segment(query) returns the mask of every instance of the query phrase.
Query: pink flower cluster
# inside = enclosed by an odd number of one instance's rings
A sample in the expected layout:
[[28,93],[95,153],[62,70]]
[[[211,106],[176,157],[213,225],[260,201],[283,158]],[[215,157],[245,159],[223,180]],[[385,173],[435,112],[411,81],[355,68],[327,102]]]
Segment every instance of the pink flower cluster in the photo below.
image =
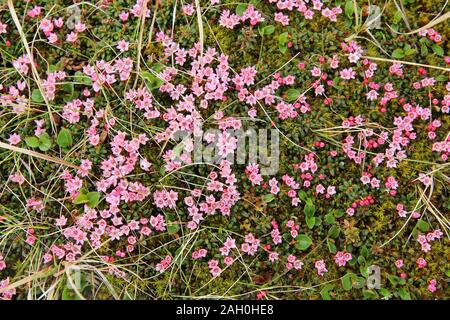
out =
[[285,264],[287,270],[290,270],[294,268],[296,270],[301,270],[304,264],[304,263],[295,256],[291,254],[287,258],[286,266]]
[[34,7],[27,12],[27,16],[31,18],[35,18],[39,16],[40,15],[42,11],[42,7],[38,6],[36,6]]
[[291,200],[291,204],[294,206],[298,206],[300,202],[300,200],[297,195],[297,190],[300,188],[300,184],[293,179],[295,178],[288,176],[290,175],[286,174],[282,176],[282,180],[283,184],[284,184],[290,188],[291,189],[287,192],[287,196],[292,199]]
[[[146,18],[150,17],[150,13],[151,13],[150,9],[144,7],[145,0],[137,0],[135,4],[130,10],[130,11],[134,17],[140,17],[141,15],[144,16],[144,14]],[[147,6],[152,2],[148,1],[147,1]],[[123,19],[121,20],[125,20],[127,19]]]
[[165,190],[158,191],[158,190],[153,193],[154,200],[154,204],[159,208],[175,208],[176,206],[176,202],[178,199],[178,193],[172,190],[167,191]]
[[324,260],[319,260],[315,262],[315,267],[317,271],[319,276],[323,276],[324,274],[328,272],[328,268],[327,270]]
[[41,199],[39,199],[32,197],[34,198],[27,199],[26,204],[26,206],[38,212],[42,212],[43,211],[45,207]]
[[360,180],[364,185],[369,184],[370,184],[372,189],[378,189],[380,186],[380,180],[372,176],[372,174],[368,172],[363,172],[361,177]]
[[[6,290],[2,292],[0,300],[11,300],[12,298],[16,293],[16,289],[15,288],[11,288],[13,289]],[[0,289],[2,289],[6,288],[10,284],[10,280],[8,276],[7,278],[0,281]]]
[[70,32],[66,37],[66,41],[70,43],[74,43],[77,42],[79,34],[80,33],[84,32],[86,29],[87,28],[85,24],[80,21],[75,24],[75,31]]
[[272,221],[271,222],[272,228],[273,228],[271,232],[272,241],[273,241],[275,245],[282,243],[282,237],[280,232],[278,226],[277,222],[274,220]]
[[26,238],[25,242],[31,246],[33,246],[35,243],[37,239],[36,235],[35,234],[35,230],[32,228],[28,228],[26,231]]
[[290,220],[286,223],[286,227],[290,228],[290,233],[293,238],[296,238],[298,235],[298,231],[300,228],[300,226],[295,224],[296,223],[292,220]]
[[346,212],[349,216],[353,216],[357,207],[360,206],[368,206],[375,203],[375,200],[373,196],[371,195],[369,195],[360,200],[354,201],[351,205],[346,211]]
[[335,254],[334,259],[335,263],[339,266],[345,266],[349,260],[350,261],[352,259],[352,255],[350,253],[346,252],[339,251]]
[[437,289],[436,284],[437,286],[437,282],[436,279],[432,278],[434,279],[430,279],[428,283],[428,290],[432,293],[434,293]]
[[[196,229],[200,221],[204,219],[203,213],[214,214],[216,210],[219,210],[223,216],[229,216],[231,212],[231,208],[238,200],[240,196],[235,185],[234,184],[236,181],[233,174],[231,174],[231,163],[225,160],[222,160],[219,166],[220,174],[214,171],[211,172],[209,176],[210,180],[207,184],[206,190],[214,192],[222,192],[221,197],[218,202],[213,194],[205,195],[205,201],[195,203],[193,197],[187,197],[183,200],[188,207],[189,216],[192,220],[188,222],[188,229]],[[194,197],[199,198],[202,194],[201,189],[195,189],[190,193]],[[226,180],[227,185],[217,180],[220,177]]]
[[432,122],[427,125],[427,135],[428,139],[432,140],[436,138],[436,130],[443,124],[438,119],[434,119]]
[[196,250],[192,252],[192,259],[197,260],[207,256],[208,250],[203,248],[200,249]]
[[235,239],[234,239],[231,237],[227,237],[227,238],[223,245],[219,250],[222,256],[227,256],[229,255],[231,250],[237,248]]
[[276,178],[271,178],[268,183],[270,187],[270,193],[275,195],[279,193],[280,189],[278,185],[278,182]]
[[161,273],[163,273],[170,265],[172,261],[172,257],[169,255],[167,255],[160,263],[156,264],[156,268],[155,269]]
[[244,243],[242,243],[241,247],[241,251],[247,254],[252,256],[256,253],[258,249],[260,244],[260,240],[256,238],[255,237],[252,233],[250,233],[245,236]]
[[447,161],[450,154],[450,135],[443,141],[435,142],[432,147],[432,149],[433,151],[441,153],[441,158],[443,161]]
[[403,66],[402,64],[398,62],[394,62],[389,68],[389,72],[390,74],[398,76],[402,76],[403,74]]
[[[295,10],[303,14],[304,18],[308,20],[312,20],[314,16],[314,11],[320,11],[322,15],[327,18],[331,21],[336,22],[337,20],[337,15],[342,14],[342,9],[339,7],[329,8],[324,6],[323,2],[320,0],[312,0],[311,2],[308,0],[269,0],[270,3],[275,3],[278,10],[286,10],[291,11]],[[279,16],[275,20],[275,21],[279,20],[283,21],[282,24],[285,25],[289,24],[289,20],[286,21],[286,18],[280,19],[280,13],[275,13]]]
[[[41,20],[39,28],[43,31],[49,42],[49,43],[53,44],[57,43],[58,39],[58,36],[56,32],[55,28],[59,29],[63,27],[64,22],[62,18],[55,18],[52,20],[45,18]],[[75,26],[80,30],[84,28],[85,30],[85,26],[80,22]],[[69,42],[69,38],[68,36],[68,40]]]
[[356,64],[361,58],[363,54],[363,49],[358,45],[356,41],[353,40],[348,43],[342,42],[341,45],[342,50],[348,54],[348,59],[350,63]]
[[55,99],[57,81],[61,81],[65,79],[66,75],[67,74],[63,71],[60,71],[56,72],[52,72],[47,75],[47,79],[43,81],[42,85],[45,91],[45,96],[46,94],[47,99],[51,101]]
[[432,28],[428,29],[421,30],[417,33],[422,37],[426,37],[432,41],[438,43],[442,41],[442,37],[437,31]]
[[260,185],[263,180],[262,176],[259,173],[259,168],[258,164],[254,163],[249,163],[251,164],[248,164],[245,170],[245,173],[253,185]]
[[62,118],[72,124],[77,123],[80,121],[80,116],[81,108],[84,107],[85,111],[85,113],[89,116],[92,111],[94,103],[94,100],[90,99],[83,101],[79,99],[75,99],[71,101],[66,103],[63,108],[62,114]]
[[14,67],[19,73],[23,75],[27,75],[29,71],[31,63],[31,62],[30,58],[28,54],[24,54],[17,59],[12,62],[12,63]]
[[93,82],[92,86],[95,92],[99,92],[104,86],[110,86],[117,81],[116,74],[119,75],[120,81],[126,81],[130,78],[131,72],[133,68],[133,60],[130,58],[119,58],[121,59],[116,59],[114,63],[106,62],[103,60],[96,61],[95,66],[87,65],[83,67],[83,71],[86,75],[90,77],[91,81]]
[[226,28],[232,29],[240,23],[245,23],[248,19],[251,25],[253,26],[265,20],[264,19],[261,14],[261,13],[254,9],[253,5],[248,5],[247,9],[244,12],[242,16],[235,14],[230,14],[230,10],[226,9],[222,11],[219,22],[220,25]]
[[419,234],[417,238],[418,243],[421,245],[421,250],[424,252],[429,252],[431,249],[430,241],[431,242],[437,239],[440,239],[443,234],[441,231],[442,230],[437,229],[436,231],[430,232],[425,235],[423,234]]
[[222,273],[222,269],[219,266],[219,261],[214,259],[212,259],[208,261],[208,265],[210,272],[211,273],[213,277],[218,277]]
[[145,111],[144,116],[147,119],[154,119],[160,117],[160,112],[154,108],[152,94],[145,88],[141,88],[137,90],[132,90],[128,91],[125,95],[125,99],[130,101],[135,105],[137,109]]

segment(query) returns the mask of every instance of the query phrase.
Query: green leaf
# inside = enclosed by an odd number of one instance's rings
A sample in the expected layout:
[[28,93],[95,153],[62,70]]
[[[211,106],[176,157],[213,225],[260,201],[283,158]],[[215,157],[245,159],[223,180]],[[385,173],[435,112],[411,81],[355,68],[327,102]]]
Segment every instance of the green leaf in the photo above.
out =
[[409,293],[406,289],[402,288],[400,289],[399,289],[397,293],[398,293],[398,294],[402,300],[411,300],[410,294]]
[[388,275],[388,279],[391,284],[395,286],[396,285],[399,283],[400,278],[394,275]]
[[334,216],[332,212],[329,212],[329,213],[325,215],[325,220],[327,224],[332,224],[336,221]]
[[61,297],[62,300],[82,300],[82,298],[78,295],[76,291],[73,290],[68,287],[65,287],[63,290]]
[[395,13],[393,19],[394,17],[393,22],[396,24],[400,22],[402,18],[402,14],[398,9]]
[[315,207],[313,203],[309,200],[310,201],[307,201],[304,208],[304,212],[307,218],[308,217],[312,217],[314,215],[315,211]]
[[404,52],[406,56],[409,56],[415,54],[415,50],[408,45],[407,44],[404,48]]
[[353,19],[354,9],[354,5],[352,0],[348,0],[345,4],[345,8],[344,10],[345,14],[349,19]]
[[358,264],[363,265],[365,266],[366,264],[366,260],[364,256],[360,255],[357,259]]
[[57,137],[56,141],[59,146],[63,148],[65,148],[70,147],[73,143],[72,135],[71,134],[70,130],[66,129],[67,128],[62,128]]
[[331,291],[334,287],[334,285],[332,284],[328,284],[324,286],[320,292],[321,295],[324,300],[332,300],[331,295],[330,297],[329,291]]
[[385,298],[390,298],[392,295],[390,291],[384,288],[381,288],[377,291]]
[[274,32],[275,28],[273,25],[267,25],[269,26],[265,26],[259,29],[260,34],[261,36],[268,35],[272,34]]
[[346,290],[348,291],[352,289],[353,287],[353,285],[352,280],[355,275],[355,274],[349,272],[341,278],[342,287]]
[[297,249],[304,250],[308,249],[311,246],[312,242],[311,238],[307,235],[305,234],[301,234],[296,237],[296,245],[295,245]]
[[286,46],[288,39],[288,32],[284,32],[278,36],[278,43],[279,51],[284,54],[287,50],[287,44]]
[[89,202],[89,197],[88,199],[87,194],[81,193],[74,199],[73,203],[76,204],[84,204]]
[[404,58],[405,54],[403,50],[403,49],[398,48],[400,49],[395,49],[392,54],[392,57],[398,59]]
[[363,295],[365,299],[377,299],[378,297],[378,295],[376,291],[372,290],[363,290]]
[[37,148],[39,145],[39,141],[37,137],[33,136],[31,137],[29,137],[25,138],[25,141],[27,145],[28,146],[32,148]]
[[427,232],[429,229],[429,224],[425,221],[421,219],[420,218],[417,222],[416,226],[419,230],[423,232]]
[[[143,77],[147,86],[150,90],[158,89],[164,82],[164,81],[152,73],[148,71],[141,72],[142,79]],[[156,73],[158,73],[163,69],[163,65],[158,64],[154,64],[156,65],[152,66],[152,70]]]
[[248,4],[239,4],[236,8],[236,14],[240,16],[243,16],[248,7]]
[[45,102],[44,101],[44,99],[39,89],[34,89],[32,92],[31,100],[34,102],[39,103]]
[[328,230],[328,236],[332,238],[337,238],[339,236],[340,232],[340,228],[338,226],[334,225]]
[[168,223],[167,228],[167,230],[169,234],[173,234],[177,233],[180,229],[180,225],[177,223]]
[[368,248],[364,245],[363,245],[360,250],[360,254],[364,257],[367,258],[369,254],[369,252]]
[[444,56],[444,51],[439,45],[435,44],[433,44],[432,47],[433,52],[437,55],[440,56]]
[[98,205],[101,195],[101,193],[99,192],[88,192],[86,196],[87,196],[88,201],[88,205],[90,208],[94,208]]
[[421,51],[421,55],[423,56],[427,56],[429,52],[427,46],[424,44],[423,43],[420,47]]
[[295,101],[300,95],[301,94],[299,90],[291,88],[292,89],[288,89],[286,93],[286,97],[287,101]]
[[300,193],[298,194],[300,199],[305,202],[308,200],[308,197],[306,193],[302,190],[303,191],[298,192]]
[[311,229],[315,226],[316,220],[317,219],[313,216],[309,217],[307,216],[305,220],[306,220],[306,223],[309,229]]
[[50,149],[52,144],[50,137],[46,132],[44,132],[38,137],[39,143],[39,149],[42,151],[46,151]]
[[272,194],[267,194],[263,196],[263,201],[267,203],[268,203],[274,200],[275,198],[276,197]]
[[80,71],[76,71],[74,77],[77,78],[77,82],[78,81],[85,85],[90,85],[92,84],[92,80],[82,72]]
[[327,245],[330,252],[330,253],[334,253],[333,254],[337,252],[337,248],[334,242],[335,241],[331,239],[327,239]]

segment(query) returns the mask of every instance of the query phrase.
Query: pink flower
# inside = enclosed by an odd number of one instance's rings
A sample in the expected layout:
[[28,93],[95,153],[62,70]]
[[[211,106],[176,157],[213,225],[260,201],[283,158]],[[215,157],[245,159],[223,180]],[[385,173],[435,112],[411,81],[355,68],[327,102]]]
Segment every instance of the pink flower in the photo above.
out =
[[67,35],[66,40],[67,42],[72,43],[76,42],[78,39],[78,34],[76,32],[72,32]]
[[6,264],[4,260],[2,259],[4,259],[2,255],[0,255],[0,271],[5,269],[6,268]]
[[61,227],[65,226],[67,222],[67,218],[63,216],[59,216],[61,217],[55,219],[55,226],[57,226]]
[[416,263],[419,269],[423,268],[427,265],[427,261],[423,258],[421,257],[417,259]]
[[404,263],[402,259],[399,259],[395,261],[395,264],[396,268],[400,269],[401,268],[403,267]]
[[187,5],[183,5],[182,8],[183,13],[188,16],[192,16],[194,12],[194,6],[191,4],[185,4]]
[[372,101],[377,99],[377,98],[379,94],[377,91],[373,90],[369,91],[366,95],[367,99]]
[[86,29],[87,28],[85,24],[80,21],[79,22],[75,24],[75,31],[78,33],[84,32]]
[[7,25],[0,22],[0,34],[6,33],[7,31]]
[[120,20],[124,21],[124,22],[128,20],[129,14],[130,13],[125,12],[121,12],[119,15]]
[[353,70],[352,68],[348,68],[340,71],[340,77],[345,80],[347,80],[354,79],[356,74]]
[[121,52],[125,52],[129,50],[129,43],[124,40],[120,40],[117,44],[116,48]]
[[418,177],[419,181],[420,181],[426,186],[430,186],[432,183],[432,178],[428,175],[421,173],[419,173],[419,179]]
[[16,145],[21,142],[21,138],[19,134],[15,133],[13,135],[12,133],[8,139],[9,144],[14,145]]

